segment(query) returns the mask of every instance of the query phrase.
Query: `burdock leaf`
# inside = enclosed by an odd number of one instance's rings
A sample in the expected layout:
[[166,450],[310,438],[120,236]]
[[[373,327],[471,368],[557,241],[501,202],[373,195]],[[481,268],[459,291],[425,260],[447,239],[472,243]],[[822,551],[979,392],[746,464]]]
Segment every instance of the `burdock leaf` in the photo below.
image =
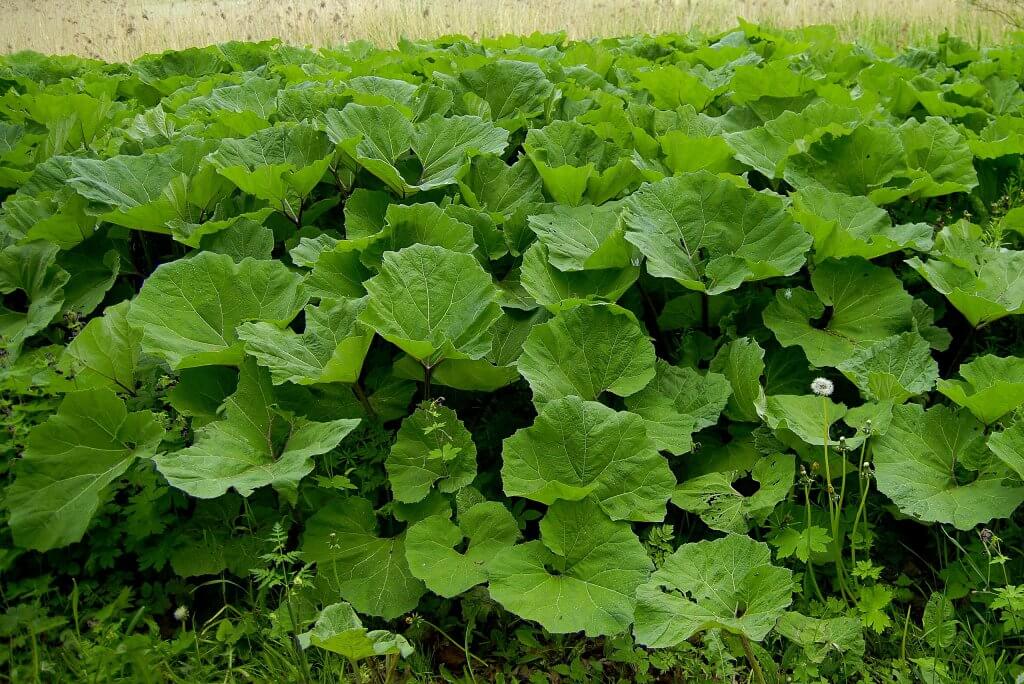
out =
[[491,597],[508,610],[523,618],[536,621],[551,633],[583,632],[590,637],[623,633],[632,621],[637,587],[648,578],[652,565],[642,545],[627,523],[610,521],[593,500],[559,501],[551,506],[540,524],[541,539],[514,546],[498,553],[489,569]]
[[792,274],[802,266],[812,238],[789,216],[780,197],[743,187],[705,171],[668,178],[643,186],[626,200],[622,217],[626,228],[626,239],[637,247],[647,260],[647,270],[653,276],[673,279],[687,288],[717,294],[736,289],[744,282]]
[[396,252],[385,252],[380,273],[364,283],[370,299],[359,320],[426,366],[433,366],[447,358],[482,358],[490,349],[492,327],[502,313],[496,301],[497,289],[475,258],[470,255],[428,245],[415,245]]
[[174,261],[160,266],[145,282],[127,314],[129,323],[143,331],[142,348],[144,352],[155,355],[175,369],[207,365],[239,365],[243,356],[243,344],[237,334],[238,325],[247,321],[261,321],[282,326],[292,320],[306,302],[300,277],[278,261],[265,261],[248,258],[236,264],[229,255],[203,252],[192,258]]
[[651,582],[638,588],[635,631],[637,642],[655,648],[674,647],[699,632],[717,628],[757,641],[764,639],[791,603],[794,586],[791,571],[772,565],[768,545],[740,535],[730,534],[720,539],[684,544],[651,576]]
[[44,551],[80,541],[98,507],[104,502],[108,485],[119,479],[137,459],[152,457],[165,432],[157,415],[148,411],[128,412],[123,401],[109,389],[99,388],[67,394],[55,414],[31,431],[24,457],[15,465],[15,480],[6,490],[6,506],[10,512],[10,524],[15,542],[22,547]]
[[935,406],[926,411],[916,403],[893,408],[892,420],[886,432],[873,441],[874,461],[879,490],[894,501],[902,512],[921,521],[951,524],[963,531],[996,518],[1008,517],[1024,500],[1024,487],[1007,482],[1010,470],[985,448],[982,425],[966,411],[955,412],[946,406]]
[[811,363],[817,366],[836,366],[847,361],[855,352],[896,334],[909,331],[912,325],[912,297],[904,290],[899,280],[890,269],[878,267],[857,257],[840,260],[828,260],[820,264],[811,275],[812,292],[802,288],[777,289],[775,300],[763,311],[764,322],[783,346],[799,345]]
[[[458,525],[443,515],[431,516],[410,526],[406,539],[406,550],[411,573],[425,582],[428,589],[444,597],[453,597],[487,581],[488,570],[494,563],[497,554],[515,544],[522,537],[513,515],[499,502],[485,501],[474,505],[459,515]],[[468,545],[463,553],[455,549],[468,539]]]
[[631,314],[618,307],[610,305],[582,305],[559,313],[548,322],[534,326],[525,343],[517,366],[533,390],[534,402],[539,406],[562,396],[575,395],[587,400],[595,400],[606,391],[619,396],[628,396],[642,389],[655,376],[655,356],[653,346]]
[[548,504],[561,500],[579,500],[591,496],[613,520],[661,521],[665,514],[665,506],[675,481],[667,462],[657,451],[641,419],[627,412],[617,412],[599,403],[570,396],[546,403],[533,425],[519,431],[504,441],[502,477],[505,493],[510,496],[521,496]]

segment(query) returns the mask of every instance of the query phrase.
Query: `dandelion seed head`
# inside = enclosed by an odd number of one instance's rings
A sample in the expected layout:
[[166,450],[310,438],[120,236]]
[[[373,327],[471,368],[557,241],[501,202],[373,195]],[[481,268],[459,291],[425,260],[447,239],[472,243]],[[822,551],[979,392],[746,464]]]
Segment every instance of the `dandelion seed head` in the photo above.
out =
[[811,389],[813,393],[819,396],[826,397],[831,396],[834,390],[834,384],[829,380],[822,377],[818,377],[813,380],[811,384]]

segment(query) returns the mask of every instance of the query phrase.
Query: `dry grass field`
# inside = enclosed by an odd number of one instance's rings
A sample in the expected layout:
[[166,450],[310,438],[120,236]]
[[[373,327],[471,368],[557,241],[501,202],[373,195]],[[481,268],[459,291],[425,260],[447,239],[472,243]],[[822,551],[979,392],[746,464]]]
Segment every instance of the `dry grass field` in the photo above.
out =
[[237,39],[254,40],[276,37],[298,44],[325,45],[362,38],[384,46],[403,36],[426,38],[453,33],[481,36],[566,29],[572,38],[686,30],[696,27],[709,32],[733,24],[736,17],[780,27],[825,23],[835,24],[844,36],[901,45],[931,36],[947,28],[969,39],[997,40],[1006,30],[1006,22],[996,15],[977,10],[965,0],[562,0],[478,0],[470,3],[465,0],[0,0],[0,51],[31,49],[48,53],[70,53],[123,61],[144,53]]

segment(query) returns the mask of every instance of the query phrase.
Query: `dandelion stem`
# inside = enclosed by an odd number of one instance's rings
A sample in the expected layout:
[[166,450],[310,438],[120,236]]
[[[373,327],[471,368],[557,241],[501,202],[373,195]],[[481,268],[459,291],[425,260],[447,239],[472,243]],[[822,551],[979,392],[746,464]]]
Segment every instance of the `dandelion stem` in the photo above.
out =
[[[823,603],[825,602],[823,595],[817,583],[811,556],[811,546],[808,541],[807,557],[806,566],[812,585],[819,600]],[[804,479],[806,521],[805,534],[810,538],[812,522],[811,512],[810,483],[809,479]]]
[[[851,535],[851,561],[853,566],[856,567],[856,558],[857,536],[861,514],[865,509],[867,493],[870,487],[866,471],[867,466],[866,457],[866,450],[869,439],[869,435],[865,435],[858,461],[858,477],[859,499],[858,507],[855,513]],[[866,516],[865,516],[865,529],[867,525]],[[867,481],[867,490],[864,488]]]

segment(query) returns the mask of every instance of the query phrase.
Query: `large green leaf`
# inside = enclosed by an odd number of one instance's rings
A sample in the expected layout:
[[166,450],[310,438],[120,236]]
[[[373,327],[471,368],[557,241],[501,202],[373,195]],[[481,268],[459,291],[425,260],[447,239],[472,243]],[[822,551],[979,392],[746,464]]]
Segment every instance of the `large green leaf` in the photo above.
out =
[[699,111],[704,109],[713,98],[715,93],[700,78],[697,74],[673,64],[667,64],[642,69],[635,73],[637,85],[651,94],[656,105],[663,109],[674,109],[681,106],[689,105]]
[[244,497],[261,487],[271,485],[286,498],[294,502],[300,480],[314,469],[312,457],[329,452],[360,423],[359,419],[341,419],[325,422],[318,422],[281,411],[277,407],[269,372],[250,360],[243,365],[236,391],[226,400],[223,419],[210,423],[198,431],[194,445],[179,451],[159,456],[155,459],[157,467],[172,485],[197,498],[215,498],[233,488]]
[[405,534],[389,538],[378,536],[376,515],[370,501],[357,497],[333,499],[323,506],[307,521],[302,543],[303,559],[317,564],[316,584],[322,593],[348,601],[360,613],[393,619],[414,609],[425,590],[423,583],[411,574],[406,558]]
[[366,658],[394,655],[407,657],[413,653],[414,649],[402,636],[383,630],[367,630],[350,604],[342,602],[325,607],[311,630],[298,636],[304,647],[313,646],[338,654],[350,662],[357,662]]
[[197,428],[209,422],[220,418],[220,410],[227,398],[234,393],[238,386],[239,373],[236,369],[225,366],[208,366],[181,370],[178,375],[178,381],[167,393],[168,403],[181,414],[192,419],[192,427]]
[[732,392],[728,400],[724,413],[732,420],[744,422],[757,422],[759,418],[756,409],[756,402],[763,391],[761,380],[765,370],[765,351],[756,340],[747,337],[734,340],[722,346],[710,363],[709,370],[725,376],[731,386]]
[[1024,252],[999,249],[985,248],[978,230],[974,235],[977,257],[973,259],[958,250],[951,249],[939,259],[934,258],[924,261],[915,257],[906,262],[926,279],[933,288],[945,296],[976,328],[1010,315],[1024,313]]
[[967,530],[996,518],[1008,517],[1024,500],[1024,487],[1007,483],[1009,470],[985,448],[982,425],[965,411],[955,412],[944,406],[935,406],[926,411],[918,404],[894,407],[889,428],[872,443],[878,488],[896,504],[902,512],[921,521],[951,524],[959,529]]
[[637,642],[655,648],[674,647],[699,632],[717,628],[757,641],[764,639],[791,603],[794,586],[791,571],[772,565],[769,545],[734,533],[719,539],[685,544],[675,551],[651,577],[651,582],[638,588],[635,631]]
[[[379,178],[398,195],[404,195],[454,184],[458,173],[473,155],[504,152],[509,132],[476,116],[445,117],[439,113],[415,125],[393,106],[368,106],[352,103],[340,111],[332,110],[326,113],[326,129],[332,141],[336,143],[351,165],[361,166]],[[415,153],[420,168],[417,174],[403,173],[400,161],[410,149]]]
[[559,501],[552,505],[540,523],[541,539],[514,546],[498,553],[489,568],[489,588],[492,598],[510,611],[524,618],[538,622],[549,632],[560,633],[583,631],[587,636],[614,635],[625,631],[633,619],[636,589],[648,578],[652,564],[639,540],[626,523],[610,521],[593,500]]
[[593,129],[574,121],[555,121],[542,128],[536,128],[529,131],[523,146],[538,172],[549,195],[557,202],[572,206],[579,205],[585,197],[593,204],[600,204],[619,195],[627,187],[641,179],[633,161],[615,144],[602,139]]
[[[488,573],[499,553],[515,544],[520,539],[521,534],[514,518],[501,503],[490,501],[476,503],[459,516],[458,525],[442,515],[428,517],[410,526],[406,538],[406,551],[411,573],[422,580],[431,591],[445,597],[453,597],[487,581]],[[469,540],[464,552],[456,550],[465,540]]]
[[999,357],[986,354],[960,366],[958,372],[962,380],[939,379],[937,389],[956,404],[967,408],[980,420],[986,424],[992,424],[1003,416],[1024,404],[1024,358],[1016,357]]
[[412,148],[421,166],[419,177],[414,185],[421,190],[456,184],[456,175],[473,155],[490,153],[501,154],[507,145],[508,131],[475,116],[462,116],[446,117],[436,114],[418,126],[412,140]]
[[281,124],[268,128],[262,129],[243,139],[224,139],[210,158],[220,174],[232,181],[242,191],[266,201],[295,221],[301,217],[301,205],[327,172],[332,153],[327,135],[306,124]]
[[991,434],[987,443],[988,448],[1007,466],[1016,473],[1018,477],[1024,480],[1024,420],[1018,420],[1004,430]]
[[788,639],[800,645],[807,658],[814,663],[821,663],[834,654],[845,654],[854,658],[862,657],[865,650],[865,643],[861,623],[854,617],[813,618],[789,610],[779,620],[776,627],[778,632]]
[[[541,114],[555,89],[538,65],[532,62],[500,59],[462,73],[459,78],[460,83],[467,91],[485,105],[486,114],[499,125],[509,130],[514,130],[525,125],[527,120]],[[471,99],[463,95],[464,100]]]
[[0,251],[0,296],[22,293],[26,302],[24,307],[9,308],[0,302],[0,345],[12,356],[17,357],[25,341],[46,328],[61,310],[65,297],[64,288],[70,278],[69,274],[56,263],[58,248],[43,241],[37,241],[21,245],[11,245]]
[[85,211],[89,201],[62,188],[52,190],[40,190],[29,193],[23,190],[7,197],[3,203],[3,210],[0,214],[0,245],[17,242],[30,242],[34,240],[46,240],[64,249],[70,249],[93,235],[98,219]]
[[258,320],[282,326],[292,320],[306,302],[299,276],[289,271],[281,262],[246,259],[236,264],[230,256],[203,251],[191,259],[182,259],[160,266],[146,281],[128,313],[128,323],[143,330],[142,350],[160,358],[174,369],[206,365],[239,364],[243,356],[243,344],[236,332],[242,322]]
[[797,112],[787,110],[763,125],[743,130],[725,133],[724,138],[735,151],[735,158],[769,178],[782,178],[787,159],[828,134],[839,135],[849,133],[860,117],[856,109],[837,106],[825,100],[820,100]]
[[713,372],[702,374],[691,368],[673,366],[659,359],[655,363],[656,376],[645,388],[625,399],[627,408],[644,419],[648,431],[658,448],[678,455],[689,452],[693,448],[692,433],[716,424],[732,393],[729,382],[724,376]]
[[868,400],[890,400],[896,403],[902,403],[912,397],[928,392],[934,387],[939,374],[938,364],[932,356],[928,342],[917,333],[905,333],[889,337],[857,350],[848,359],[837,365],[838,369],[853,381]]
[[440,247],[424,245],[415,245],[396,252],[385,252],[380,273],[365,283],[370,302],[359,318],[379,334],[428,367],[435,366],[446,358],[465,359],[480,359],[490,350],[491,328],[502,312],[495,302],[497,291],[489,276],[472,256]]
[[366,306],[366,300],[341,299],[336,301],[323,299],[318,306],[306,306],[305,311],[305,329],[300,335],[288,329],[283,330],[266,322],[243,323],[236,327],[237,336],[245,345],[246,352],[254,357],[259,364],[269,369],[274,383],[313,384],[335,382],[353,383],[357,381],[373,335],[357,318]]
[[116,209],[107,219],[123,225],[159,232],[169,232],[165,222],[178,217],[173,192],[167,192],[172,181],[182,174],[179,165],[182,156],[175,149],[165,153],[117,156],[106,159],[73,159],[69,162],[75,175],[67,182],[83,196],[93,201],[108,205]]
[[847,134],[827,134],[787,160],[783,177],[791,185],[800,190],[807,187],[820,186],[832,191],[852,195],[866,195],[871,197],[872,191],[886,184],[895,176],[908,170],[906,155],[898,129],[889,123],[862,122]]
[[551,213],[533,215],[528,218],[530,227],[547,249],[549,262],[561,271],[581,271],[587,269],[621,268],[631,264],[633,249],[625,240],[614,209],[587,205],[576,207],[565,207],[557,204]]
[[859,258],[828,260],[820,264],[811,275],[812,292],[802,288],[789,288],[777,290],[775,300],[763,311],[764,322],[783,346],[799,345],[811,363],[817,366],[835,366],[845,362],[856,352],[893,335],[911,330],[913,298],[904,291],[898,278],[890,270],[875,266]]
[[909,168],[888,183],[888,187],[871,192],[872,200],[885,204],[904,197],[917,199],[941,196],[959,192],[969,192],[978,185],[978,176],[973,164],[973,155],[963,135],[951,124],[942,118],[931,116],[922,121],[910,119],[900,126],[899,132]]
[[136,387],[136,376],[140,363],[142,334],[139,330],[130,326],[127,317],[130,305],[128,301],[106,308],[103,316],[92,319],[78,334],[65,349],[65,356],[70,362],[69,366],[75,373],[75,380],[78,387],[104,386],[116,391],[134,392]]
[[539,304],[554,313],[586,302],[616,302],[639,277],[640,268],[630,265],[620,268],[605,268],[596,270],[562,271],[552,264],[548,248],[539,241],[529,247],[523,255],[520,277],[523,290]]
[[336,144],[343,159],[353,168],[363,167],[380,179],[397,193],[403,193],[405,186],[404,180],[393,164],[410,149],[412,140],[413,124],[398,108],[391,106],[368,106],[351,102],[341,110],[329,110],[325,116],[327,133],[331,141]]
[[[369,267],[379,270],[384,252],[397,251],[416,245],[432,245],[467,254],[477,251],[473,227],[451,215],[450,211],[432,203],[408,205],[391,204],[387,207],[383,229],[364,240],[353,240],[353,247],[365,244],[360,255],[360,260]],[[335,249],[343,248],[346,243],[340,243]]]
[[15,481],[6,489],[6,506],[10,512],[10,524],[16,544],[23,547],[43,551],[67,545],[81,540],[98,508],[109,496],[108,487],[122,476],[137,459],[152,457],[158,448],[165,431],[157,415],[148,411],[128,412],[123,401],[108,389],[98,388],[68,394],[54,415],[32,430],[23,458],[15,464]]
[[62,251],[57,258],[57,265],[69,273],[69,278],[63,289],[64,295],[62,311],[81,317],[87,316],[99,307],[108,292],[114,285],[121,271],[121,256],[110,241],[97,238],[83,242],[70,250]]
[[507,165],[498,155],[487,154],[474,157],[471,162],[458,177],[458,181],[462,196],[468,205],[505,218],[510,216],[521,206],[543,201],[542,182],[535,168],[528,158],[522,157],[511,165]]
[[812,186],[803,189],[793,195],[793,216],[812,235],[816,261],[854,256],[869,259],[905,249],[925,251],[931,247],[933,230],[927,223],[917,223],[894,225],[888,213],[863,196],[851,196]]
[[[837,445],[837,440],[833,438],[833,425],[846,416],[848,411],[843,403],[836,404],[826,397],[811,395],[772,395],[766,397],[759,404],[759,410],[765,424],[784,440],[791,436],[806,444],[813,445]],[[826,437],[826,427],[829,433]]]
[[[67,183],[91,202],[107,207],[99,216],[105,221],[133,229],[174,235],[175,239],[197,247],[201,238],[229,227],[237,218],[223,215],[220,203],[232,190],[232,182],[218,175],[215,166],[204,158],[216,146],[210,141],[187,139],[162,152],[137,155],[122,155],[101,159],[70,159],[70,167],[72,174]],[[252,211],[238,211],[259,221],[267,215],[251,207]]]
[[666,461],[660,456],[641,419],[627,412],[618,412],[599,403],[569,396],[546,403],[533,425],[520,431],[504,441],[502,479],[505,493],[510,496],[521,496],[548,504],[561,500],[579,500],[592,496],[613,520],[661,521],[665,515],[665,506],[675,481]]
[[657,277],[671,278],[688,288],[717,294],[738,288],[744,282],[795,273],[803,264],[811,239],[786,211],[782,199],[771,194],[758,192],[703,171],[665,179],[653,184],[646,184],[627,199],[623,214],[627,238],[646,256],[648,273]]
[[697,514],[710,528],[727,532],[745,534],[752,525],[761,525],[780,502],[786,498],[792,488],[795,474],[795,459],[789,454],[776,454],[758,459],[748,474],[759,485],[754,494],[746,495],[735,488],[734,483],[747,475],[747,471],[727,471],[704,474],[685,481],[678,486],[672,496],[672,503],[685,510]]
[[619,396],[628,396],[642,389],[655,376],[655,356],[653,346],[631,314],[617,307],[606,305],[583,305],[560,312],[551,321],[534,326],[527,338],[517,364],[520,372],[533,390],[534,402],[539,406],[562,396],[575,395],[587,400],[596,400],[606,391]]
[[471,483],[477,472],[476,447],[469,432],[452,409],[432,402],[423,402],[413,414],[404,419],[385,464],[395,497],[399,502],[414,503],[424,499],[435,484],[441,492],[451,493]]

